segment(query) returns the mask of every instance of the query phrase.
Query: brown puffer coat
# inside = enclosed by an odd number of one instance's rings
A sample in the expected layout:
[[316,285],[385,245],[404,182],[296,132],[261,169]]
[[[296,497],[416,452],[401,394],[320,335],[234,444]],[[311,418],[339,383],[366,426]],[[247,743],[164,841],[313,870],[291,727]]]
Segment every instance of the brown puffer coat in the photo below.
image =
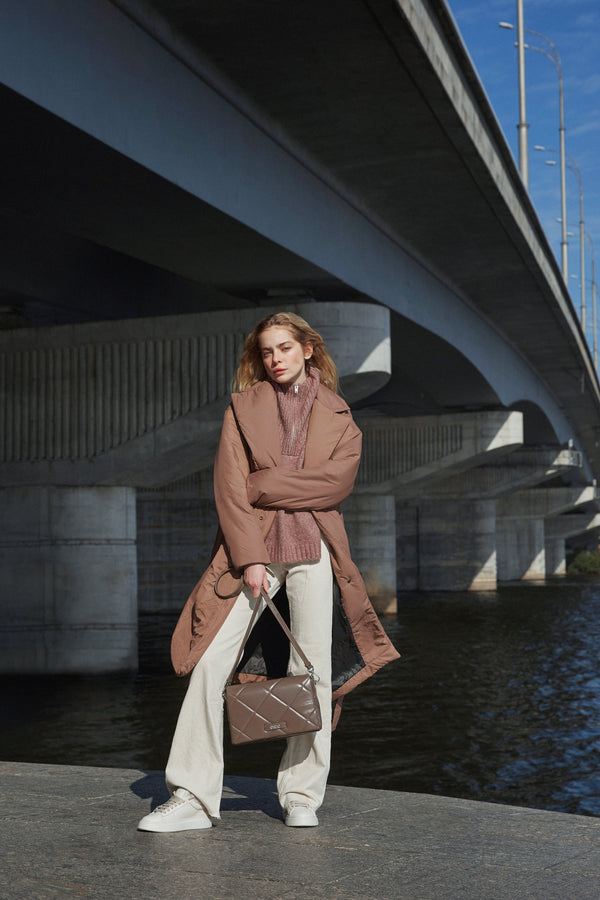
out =
[[364,582],[352,560],[339,504],[351,492],[359,466],[362,436],[353,419],[348,405],[337,395],[321,384],[311,411],[303,470],[282,468],[276,395],[269,381],[232,396],[231,406],[226,411],[214,467],[215,497],[220,526],[211,563],[190,595],[174,631],[171,649],[173,666],[178,675],[186,675],[193,669],[222,625],[236,599],[220,599],[215,592],[216,581],[225,570],[234,570],[219,580],[220,595],[234,592],[243,567],[252,563],[269,563],[264,541],[277,509],[311,510],[329,546],[335,580],[339,589],[335,597],[332,654],[334,699],[342,697],[376,671],[399,656],[387,636],[367,596]]

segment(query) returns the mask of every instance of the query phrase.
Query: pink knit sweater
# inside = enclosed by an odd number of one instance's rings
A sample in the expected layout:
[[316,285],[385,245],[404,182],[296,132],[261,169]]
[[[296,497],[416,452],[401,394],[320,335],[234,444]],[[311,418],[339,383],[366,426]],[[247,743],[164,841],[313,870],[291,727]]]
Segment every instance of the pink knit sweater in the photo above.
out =
[[[274,384],[277,398],[279,415],[279,431],[282,455],[282,466],[299,470],[303,466],[310,414],[319,386],[320,380],[318,370],[310,367],[306,381],[299,385],[282,385]],[[278,510],[266,539],[266,549],[272,562],[287,563],[320,559],[321,554],[320,545],[321,538],[319,527],[310,511],[294,511]]]

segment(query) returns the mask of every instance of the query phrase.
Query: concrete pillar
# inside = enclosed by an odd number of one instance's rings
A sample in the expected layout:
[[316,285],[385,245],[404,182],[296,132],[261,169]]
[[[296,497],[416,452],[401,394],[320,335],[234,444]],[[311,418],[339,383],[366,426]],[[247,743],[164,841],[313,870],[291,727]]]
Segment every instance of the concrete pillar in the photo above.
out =
[[0,626],[0,671],[4,673],[89,673],[137,670],[137,601],[135,488],[45,487],[0,488],[0,603],[2,610]]
[[543,580],[546,575],[546,549],[543,519],[523,518],[511,518],[499,517],[497,521],[498,577],[499,581],[524,580]]
[[390,495],[354,494],[343,503],[344,518],[354,559],[365,581],[367,591],[375,609],[380,614],[391,614],[397,612],[396,579],[396,535],[395,531],[396,517],[394,497]]
[[397,588],[399,592],[419,591],[419,532],[418,528],[419,510],[416,505],[398,501],[396,505],[396,536]]
[[495,515],[495,502],[491,500],[424,500],[418,504],[418,590],[468,591],[481,591],[495,590],[497,585],[496,562]]
[[549,576],[562,576],[566,575],[566,555],[565,540],[558,538],[545,538],[545,562],[546,574]]
[[212,469],[205,470],[159,488],[137,489],[137,500],[138,604],[140,613],[159,612],[176,612],[180,610],[191,589],[208,565],[211,557],[217,526],[217,517],[212,488]]
[[566,514],[546,519],[544,523],[546,562],[546,571],[548,575],[566,575],[566,541],[570,538],[587,535],[593,544],[597,544],[597,535],[600,528],[600,514],[593,508],[587,511],[571,514]]

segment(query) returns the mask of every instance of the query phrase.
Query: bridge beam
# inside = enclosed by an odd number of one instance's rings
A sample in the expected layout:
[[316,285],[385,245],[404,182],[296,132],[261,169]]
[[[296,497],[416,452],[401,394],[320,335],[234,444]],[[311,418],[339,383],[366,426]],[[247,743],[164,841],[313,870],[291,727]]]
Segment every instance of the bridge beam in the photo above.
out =
[[357,416],[357,420],[364,433],[363,458],[355,487],[355,491],[378,494],[389,493],[406,499],[420,496],[451,476],[501,457],[522,445],[523,437],[523,417],[520,412],[501,410],[412,417]]
[[523,447],[488,463],[483,464],[464,473],[451,476],[436,486],[427,486],[427,492],[429,497],[472,499],[497,499],[540,484],[562,474],[571,474],[582,468],[583,456],[581,452],[570,449],[562,449]]
[[[258,319],[280,310],[279,306],[178,316],[23,330],[0,335],[0,485],[36,484],[149,486],[163,484],[193,473],[212,463],[225,407],[245,338]],[[286,308],[305,317],[320,331],[339,365],[340,383],[345,397],[352,403],[378,389],[388,380],[391,369],[389,310],[382,306],[357,302],[287,303]]]

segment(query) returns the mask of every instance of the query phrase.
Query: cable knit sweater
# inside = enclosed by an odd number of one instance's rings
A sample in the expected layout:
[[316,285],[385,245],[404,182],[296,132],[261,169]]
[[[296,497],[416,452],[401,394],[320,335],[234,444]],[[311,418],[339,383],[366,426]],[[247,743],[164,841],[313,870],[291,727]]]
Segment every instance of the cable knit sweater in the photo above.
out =
[[[279,415],[279,431],[282,455],[282,466],[299,470],[303,466],[310,413],[320,384],[319,371],[309,367],[307,379],[300,385],[284,385],[274,384],[277,399]],[[320,529],[310,511],[294,511],[278,510],[266,539],[266,548],[272,562],[287,563],[320,559]]]

